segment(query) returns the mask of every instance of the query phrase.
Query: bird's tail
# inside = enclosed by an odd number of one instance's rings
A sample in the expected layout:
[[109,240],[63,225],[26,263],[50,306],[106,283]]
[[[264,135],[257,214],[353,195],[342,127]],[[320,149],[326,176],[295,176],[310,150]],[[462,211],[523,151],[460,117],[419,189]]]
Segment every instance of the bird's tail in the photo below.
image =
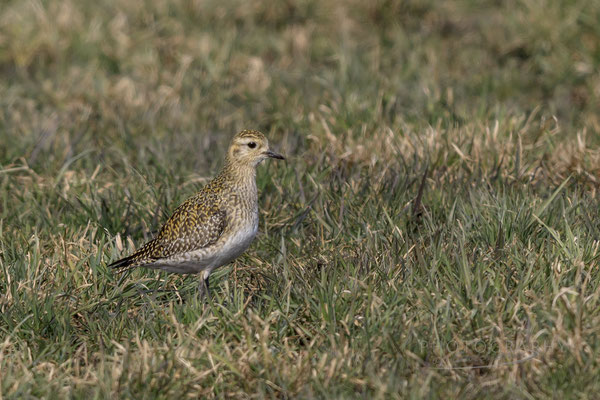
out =
[[135,254],[130,256],[129,256],[116,261],[108,265],[108,267],[113,268],[124,268],[131,267],[135,262]]
[[152,240],[144,245],[133,254],[129,256],[116,261],[108,265],[109,267],[114,268],[125,269],[129,269],[144,265],[152,262],[156,258],[153,254],[153,252],[160,248],[157,244],[156,240]]

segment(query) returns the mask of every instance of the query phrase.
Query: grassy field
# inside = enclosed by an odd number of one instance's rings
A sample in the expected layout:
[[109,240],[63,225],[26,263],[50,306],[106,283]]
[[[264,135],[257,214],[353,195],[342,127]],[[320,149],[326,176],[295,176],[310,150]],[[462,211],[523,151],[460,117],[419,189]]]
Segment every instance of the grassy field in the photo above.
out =
[[[600,396],[600,4],[594,0],[386,0],[374,1],[110,0],[99,2],[67,0],[6,0],[0,3],[0,398],[391,398],[594,399]],[[243,256],[211,276],[212,301],[204,305],[196,300],[197,277],[142,270],[119,276],[105,266],[148,240],[173,210],[217,172],[231,136],[243,128],[262,130],[289,161],[261,165],[258,174],[261,217],[259,237]]]

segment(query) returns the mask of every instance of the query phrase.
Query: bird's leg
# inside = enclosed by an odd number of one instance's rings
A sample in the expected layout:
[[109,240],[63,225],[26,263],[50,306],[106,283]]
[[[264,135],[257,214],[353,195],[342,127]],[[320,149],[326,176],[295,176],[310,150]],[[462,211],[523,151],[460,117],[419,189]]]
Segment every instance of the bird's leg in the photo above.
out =
[[209,280],[210,272],[206,271],[205,271],[203,275],[203,278],[199,284],[198,290],[199,292],[199,297],[202,298],[208,298],[210,295],[209,284]]

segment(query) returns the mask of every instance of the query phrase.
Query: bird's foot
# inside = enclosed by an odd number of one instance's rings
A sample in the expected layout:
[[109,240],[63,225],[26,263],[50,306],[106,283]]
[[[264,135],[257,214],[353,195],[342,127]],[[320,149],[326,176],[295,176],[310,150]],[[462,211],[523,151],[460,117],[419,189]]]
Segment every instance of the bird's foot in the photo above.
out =
[[198,298],[201,300],[206,300],[210,298],[209,280],[207,276],[206,278],[202,279],[198,287]]

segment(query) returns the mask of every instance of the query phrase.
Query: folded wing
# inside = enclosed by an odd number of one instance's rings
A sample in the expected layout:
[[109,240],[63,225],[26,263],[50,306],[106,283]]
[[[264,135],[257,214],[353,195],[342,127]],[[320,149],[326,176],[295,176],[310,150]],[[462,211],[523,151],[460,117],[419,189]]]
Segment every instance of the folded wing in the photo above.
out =
[[219,206],[215,194],[202,192],[189,199],[178,207],[162,228],[156,238],[148,242],[132,255],[117,261],[108,266],[115,268],[130,268],[152,264],[176,255],[204,248],[216,243],[221,236],[226,226],[226,214]]

